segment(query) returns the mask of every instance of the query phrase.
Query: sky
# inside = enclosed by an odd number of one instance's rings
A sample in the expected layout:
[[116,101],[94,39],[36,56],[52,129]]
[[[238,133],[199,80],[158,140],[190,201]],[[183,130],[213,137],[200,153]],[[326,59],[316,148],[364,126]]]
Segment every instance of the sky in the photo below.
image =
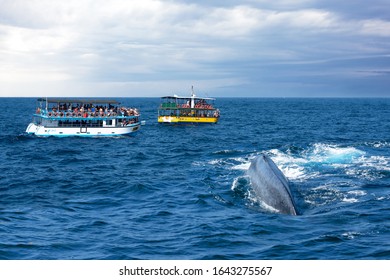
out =
[[218,97],[390,97],[390,2],[386,0],[278,0],[226,0],[220,1],[154,0],[0,0],[0,97],[90,96],[99,97],[155,97],[172,94],[188,95],[193,85],[197,94]]

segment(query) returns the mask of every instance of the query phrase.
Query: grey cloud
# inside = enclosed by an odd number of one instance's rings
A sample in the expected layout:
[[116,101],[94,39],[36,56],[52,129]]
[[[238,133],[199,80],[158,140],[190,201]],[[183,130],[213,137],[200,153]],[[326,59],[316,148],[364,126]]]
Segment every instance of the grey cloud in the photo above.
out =
[[[295,1],[291,0],[273,1],[260,0],[234,1],[160,1],[138,0],[53,1],[45,0],[37,1],[0,0],[0,6],[8,8],[0,10],[0,60],[4,62],[0,67],[0,81],[7,86],[7,91],[3,90],[0,82],[0,92],[18,92],[24,95],[31,87],[44,88],[44,83],[58,83],[56,94],[60,95],[79,88],[92,94],[102,95],[111,92],[122,95],[135,91],[139,94],[159,95],[172,88],[184,87],[188,83],[196,81],[217,95],[232,95],[239,90],[241,95],[264,96],[305,95],[312,94],[320,96],[329,94],[362,95],[362,90],[371,87],[379,95],[384,94],[390,83],[386,80],[390,62],[388,56],[390,31],[390,23],[385,16],[385,2],[381,0],[372,1],[364,6],[361,0],[355,1],[361,6],[351,9],[345,2],[307,0]],[[23,87],[23,81],[29,84],[29,88]]]

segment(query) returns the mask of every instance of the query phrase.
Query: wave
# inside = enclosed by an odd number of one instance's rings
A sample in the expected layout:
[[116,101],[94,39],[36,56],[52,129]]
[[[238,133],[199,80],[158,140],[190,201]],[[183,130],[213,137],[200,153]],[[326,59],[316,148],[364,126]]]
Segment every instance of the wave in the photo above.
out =
[[285,151],[274,149],[264,152],[268,153],[289,180],[296,181],[305,181],[316,178],[333,175],[333,177],[342,176],[346,176],[350,179],[355,179],[372,181],[390,175],[390,170],[389,163],[390,159],[388,156],[380,155],[370,155],[369,152],[350,146],[345,147],[341,146],[320,143],[316,143],[297,153],[291,153],[289,150]]
[[291,149],[284,151],[273,149],[266,151],[282,171],[285,175],[285,176],[291,180],[306,180],[318,177],[325,171],[329,171],[329,169],[345,169],[345,168],[355,164],[355,161],[367,154],[367,153],[354,147],[343,147],[335,145],[316,143],[296,153],[290,153]]
[[361,190],[346,190],[354,186],[342,186],[337,182],[329,182],[327,184],[312,188],[308,189],[304,193],[304,201],[309,207],[313,206],[315,207],[324,206],[341,202],[348,203],[355,203],[360,201],[360,198],[366,196],[368,192]]
[[224,149],[226,150],[221,150],[213,152],[213,154],[218,155],[233,155],[238,154],[244,152],[241,150],[232,150]]
[[[303,149],[298,149],[294,147],[288,147],[284,150],[280,149],[273,149],[256,152],[241,156],[229,157],[230,153],[226,153],[224,157],[210,160],[206,163],[215,167],[219,167],[233,170],[244,171],[248,169],[252,160],[261,153],[267,153],[290,181],[305,181],[325,175],[342,173],[341,174],[362,179],[374,180],[375,178],[382,177],[390,171],[389,163],[390,159],[385,156],[369,155],[366,151],[350,146],[345,147],[331,144],[316,143]],[[197,161],[196,165],[201,164]]]
[[379,148],[389,148],[390,146],[390,142],[384,141],[373,141],[371,142],[367,142],[363,143],[368,147]]
[[[249,168],[251,160],[256,156],[251,155],[253,156],[247,157],[233,157],[225,158],[215,159],[208,161],[208,164],[211,165],[221,167],[225,167],[232,170],[246,170]],[[197,162],[196,161],[195,165],[199,165],[201,163]]]

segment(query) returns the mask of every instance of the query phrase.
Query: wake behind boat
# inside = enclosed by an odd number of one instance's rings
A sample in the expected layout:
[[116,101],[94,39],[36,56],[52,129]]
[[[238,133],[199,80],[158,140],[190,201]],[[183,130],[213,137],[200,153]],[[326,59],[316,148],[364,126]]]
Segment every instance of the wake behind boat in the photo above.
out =
[[220,113],[219,109],[215,108],[214,104],[215,98],[205,98],[197,97],[194,92],[192,86],[192,95],[189,97],[180,97],[176,95],[170,96],[165,96],[161,98],[161,103],[158,110],[158,123],[169,123],[167,124],[175,123],[217,123],[219,119]]
[[33,116],[33,120],[27,127],[26,132],[30,134],[34,134],[38,136],[85,136],[89,137],[102,136],[111,136],[126,135],[136,131],[141,127],[140,115],[137,109],[133,108],[121,107],[119,102],[115,100],[77,99],[55,98],[44,99],[40,98],[38,102],[37,110]]

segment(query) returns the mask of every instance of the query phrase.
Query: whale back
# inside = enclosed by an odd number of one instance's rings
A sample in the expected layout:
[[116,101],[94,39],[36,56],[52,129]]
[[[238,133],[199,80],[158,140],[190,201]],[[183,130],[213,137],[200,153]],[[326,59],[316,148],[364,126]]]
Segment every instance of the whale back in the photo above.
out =
[[297,215],[296,207],[291,192],[288,181],[282,172],[271,159],[266,154],[261,154],[252,161],[247,173],[249,175],[252,186],[254,192],[264,203],[278,211],[280,213],[293,215]]

